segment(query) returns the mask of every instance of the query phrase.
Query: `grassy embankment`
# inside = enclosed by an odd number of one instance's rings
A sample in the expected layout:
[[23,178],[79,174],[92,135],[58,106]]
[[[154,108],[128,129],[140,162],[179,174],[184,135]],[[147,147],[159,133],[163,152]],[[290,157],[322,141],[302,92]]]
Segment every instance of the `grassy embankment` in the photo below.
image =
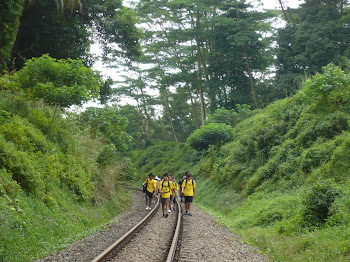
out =
[[334,106],[316,107],[314,102],[310,104],[303,102],[300,96],[275,102],[264,109],[256,110],[248,117],[233,127],[234,140],[218,148],[212,148],[200,154],[186,144],[166,144],[150,147],[141,155],[136,163],[141,179],[149,172],[160,174],[164,172],[170,172],[180,177],[185,170],[192,170],[198,185],[196,204],[217,216],[221,222],[240,235],[244,241],[258,247],[274,261],[350,261],[350,140],[349,113],[344,104]]
[[33,261],[38,258],[45,256],[66,246],[78,239],[100,228],[127,206],[127,194],[116,187],[117,180],[124,180],[126,170],[124,166],[114,164],[101,168],[96,161],[105,143],[102,137],[92,137],[90,131],[79,125],[76,117],[72,114],[66,114],[65,119],[61,117],[54,130],[50,127],[53,111],[52,107],[45,106],[39,102],[30,102],[19,95],[15,95],[10,92],[2,89],[0,99],[0,261]]

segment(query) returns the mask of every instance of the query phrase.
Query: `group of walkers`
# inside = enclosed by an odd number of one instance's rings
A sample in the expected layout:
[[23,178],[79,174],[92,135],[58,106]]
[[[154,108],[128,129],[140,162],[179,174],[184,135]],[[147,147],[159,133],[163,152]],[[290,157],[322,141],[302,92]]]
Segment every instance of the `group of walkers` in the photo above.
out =
[[163,215],[164,218],[167,218],[169,214],[173,210],[175,210],[175,204],[178,197],[180,196],[181,202],[185,202],[185,215],[193,216],[191,213],[193,198],[196,198],[196,183],[192,178],[192,174],[188,171],[186,171],[182,179],[177,184],[176,177],[164,172],[162,179],[159,181],[156,180],[156,176],[154,174],[150,173],[144,183],[145,188],[146,210],[151,210],[152,200],[156,194],[160,193]]

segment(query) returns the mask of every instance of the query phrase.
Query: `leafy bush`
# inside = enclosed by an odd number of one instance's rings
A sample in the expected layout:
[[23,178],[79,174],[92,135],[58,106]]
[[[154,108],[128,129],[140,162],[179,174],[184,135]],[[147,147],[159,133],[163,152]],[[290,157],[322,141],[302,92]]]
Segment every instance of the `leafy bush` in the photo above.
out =
[[251,111],[250,106],[245,104],[241,105],[237,104],[236,106],[236,110],[234,109],[228,110],[224,108],[220,108],[215,110],[215,112],[209,115],[207,120],[206,121],[207,124],[214,123],[222,123],[228,125],[234,126],[235,125],[240,121],[248,117]]
[[213,123],[213,124],[204,125],[199,129],[192,133],[188,140],[187,140],[191,147],[195,148],[197,150],[204,150],[208,149],[210,145],[221,145],[230,141],[233,139],[232,127],[225,124],[217,124]]
[[1,170],[0,168],[0,197],[5,197],[5,199],[11,203],[15,200],[18,194],[21,190],[21,189],[17,182],[12,179],[12,175],[6,169],[2,168]]
[[25,90],[34,98],[44,99],[48,104],[63,107],[69,107],[72,105],[79,105],[83,102],[87,102],[92,98],[97,98],[99,93],[99,87],[101,84],[101,79],[90,69],[84,66],[81,60],[64,59],[58,60],[52,58],[48,55],[44,55],[39,58],[33,58],[27,61],[22,69],[16,73],[16,78],[20,84],[20,87]]
[[79,120],[82,125],[88,128],[93,135],[98,137],[98,134],[103,134],[110,142],[114,144],[119,151],[125,150],[128,148],[128,144],[131,140],[131,138],[125,131],[127,127],[128,123],[128,119],[118,114],[117,110],[111,107],[101,108],[93,108],[88,108],[80,115]]
[[97,159],[97,163],[103,167],[115,161],[116,161],[117,154],[116,153],[116,148],[114,144],[110,144],[105,146],[104,147],[99,155]]
[[306,226],[318,226],[323,223],[325,223],[329,215],[330,209],[333,203],[336,199],[341,193],[341,192],[331,181],[327,180],[320,182],[316,183],[310,187],[303,199],[302,202],[304,206],[302,213],[303,220]]
[[307,104],[311,105],[315,110],[329,111],[329,109],[337,110],[335,109],[344,106],[348,111],[350,108],[350,76],[342,71],[340,67],[338,67],[333,64],[330,64],[322,68],[323,72],[322,74],[318,73],[313,77],[305,82],[301,90],[298,92],[297,97],[302,101]]
[[43,192],[44,184],[38,171],[35,167],[33,159],[30,155],[22,151],[18,151],[18,149],[13,145],[15,144],[7,142],[3,135],[0,135],[0,166],[5,168],[13,174],[13,179],[24,189],[28,192],[34,192],[38,193]]

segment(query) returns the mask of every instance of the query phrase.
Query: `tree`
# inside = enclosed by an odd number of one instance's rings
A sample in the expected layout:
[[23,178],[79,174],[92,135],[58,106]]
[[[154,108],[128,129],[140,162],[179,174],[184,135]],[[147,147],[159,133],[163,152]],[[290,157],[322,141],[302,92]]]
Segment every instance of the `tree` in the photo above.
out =
[[[247,10],[251,6],[242,1],[234,5],[228,1],[214,1],[173,1],[169,2],[153,1],[139,1],[138,10],[142,22],[147,25],[146,34],[145,54],[153,58],[152,62],[157,64],[159,75],[159,86],[166,101],[166,90],[173,90],[176,86],[180,86],[188,92],[192,110],[192,116],[197,127],[199,122],[204,125],[207,114],[214,111],[219,107],[234,108],[235,104],[253,104],[257,106],[259,97],[256,93],[256,76],[262,76],[268,66],[272,64],[272,54],[270,46],[271,40],[262,33],[270,31],[270,27],[267,21],[272,15],[268,13],[264,14]],[[200,100],[200,122],[196,114],[195,103],[196,96]],[[172,80],[163,85],[164,77]],[[171,108],[167,107],[167,114],[169,114]],[[170,103],[164,103],[165,107]]]
[[99,95],[99,99],[101,104],[106,105],[109,99],[112,97],[113,91],[111,86],[112,86],[114,82],[113,82],[112,78],[108,77],[104,82],[100,89]]
[[284,28],[278,30],[277,38],[278,50],[277,48],[276,78],[278,86],[278,98],[293,95],[297,89],[301,86],[305,75],[313,75],[321,71],[322,67],[330,63],[342,66],[346,60],[350,58],[350,32],[349,21],[345,18],[347,14],[344,9],[347,4],[343,1],[305,1],[299,8],[293,11],[295,19]]
[[11,57],[11,51],[16,38],[18,26],[19,26],[19,19],[22,13],[24,6],[25,0],[14,1],[12,0],[4,0],[0,2],[0,63],[0,74],[6,69],[6,65],[9,64]]
[[268,19],[274,15],[271,12],[261,13],[254,11],[247,11],[251,6],[243,1],[239,2],[236,1],[232,4],[226,4],[224,11],[215,21],[215,29],[212,33],[212,51],[209,55],[209,71],[212,76],[210,83],[209,95],[211,103],[211,113],[218,108],[223,107],[227,109],[232,109],[238,104],[254,104],[257,108],[259,96],[256,91],[256,83],[259,76],[261,77],[268,67],[272,62],[273,52],[271,46],[271,38],[265,36],[264,33],[272,31]]
[[58,11],[55,1],[34,1],[30,4],[26,5],[21,18],[17,37],[12,54],[17,69],[21,68],[25,60],[34,57],[39,57],[43,54],[47,53],[52,57],[59,59],[65,59],[69,58],[76,59],[83,59],[87,65],[91,65],[94,59],[90,52],[91,43],[96,42],[100,43],[104,51],[103,57],[106,59],[127,58],[133,59],[140,54],[140,49],[139,40],[142,34],[140,29],[136,28],[137,17],[134,12],[130,9],[123,7],[122,1],[116,0],[87,0],[83,2],[82,10],[77,3],[75,9],[70,8],[72,1],[68,1]]
[[147,88],[147,75],[145,74],[146,70],[139,67],[130,65],[129,68],[131,69],[128,71],[133,71],[134,74],[128,76],[124,76],[124,81],[119,81],[119,87],[115,88],[113,92],[114,97],[118,97],[122,96],[127,97],[133,99],[136,104],[135,108],[136,108],[139,113],[135,115],[138,117],[138,121],[141,128],[140,130],[144,140],[145,147],[148,147],[151,143],[153,135],[152,131],[153,119],[155,112],[155,105],[159,104],[158,100],[153,95],[149,94],[149,88]]
[[54,112],[51,127],[53,129],[56,118],[62,108],[66,108],[75,105],[79,105],[92,99],[98,97],[100,86],[102,82],[98,75],[92,70],[84,66],[81,60],[63,59],[57,60],[47,55],[44,55],[39,58],[33,58],[27,61],[22,69],[15,74],[15,78],[18,82],[21,89],[25,90],[32,99],[43,99],[46,103],[54,106]]
[[130,142],[132,138],[126,133],[126,129],[128,124],[128,119],[120,114],[116,108],[110,107],[100,108],[96,108],[90,107],[85,110],[79,117],[80,122],[88,128],[95,137],[98,137],[101,133],[108,142],[113,144],[116,150],[123,151],[127,149]]

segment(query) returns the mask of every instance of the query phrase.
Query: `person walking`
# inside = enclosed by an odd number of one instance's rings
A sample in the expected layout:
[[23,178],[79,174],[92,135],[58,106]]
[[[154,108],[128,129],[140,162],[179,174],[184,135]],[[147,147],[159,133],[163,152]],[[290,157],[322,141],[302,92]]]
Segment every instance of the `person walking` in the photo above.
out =
[[186,178],[182,183],[181,187],[181,191],[183,192],[185,200],[185,215],[187,215],[192,216],[191,212],[193,199],[196,198],[196,193],[195,188],[196,190],[196,184],[194,180],[192,178],[192,174],[188,171],[185,172]]
[[[180,198],[181,200],[180,201],[181,203],[184,202],[184,195],[181,189],[179,193],[180,193]],[[181,188],[183,182],[186,178],[186,175],[184,175],[181,180],[180,180],[178,184],[180,185]]]
[[174,186],[172,176],[172,174],[168,174],[168,180],[172,185],[172,190],[170,192],[170,199],[169,204],[168,213],[171,213],[173,200],[174,190]]
[[151,210],[152,199],[154,196],[157,189],[157,182],[155,179],[155,175],[151,173],[150,173],[144,183],[145,184],[147,184],[146,192],[145,192],[146,210]]
[[167,218],[168,217],[168,213],[170,198],[170,191],[174,190],[171,182],[169,182],[168,173],[164,173],[163,178],[163,179],[159,184],[158,190],[160,191],[161,195],[161,200],[163,215],[163,217]]
[[175,211],[175,206],[178,194],[179,189],[179,185],[176,181],[176,177],[174,175],[173,178],[173,186],[174,188],[173,193],[174,191],[173,198],[173,211]]

